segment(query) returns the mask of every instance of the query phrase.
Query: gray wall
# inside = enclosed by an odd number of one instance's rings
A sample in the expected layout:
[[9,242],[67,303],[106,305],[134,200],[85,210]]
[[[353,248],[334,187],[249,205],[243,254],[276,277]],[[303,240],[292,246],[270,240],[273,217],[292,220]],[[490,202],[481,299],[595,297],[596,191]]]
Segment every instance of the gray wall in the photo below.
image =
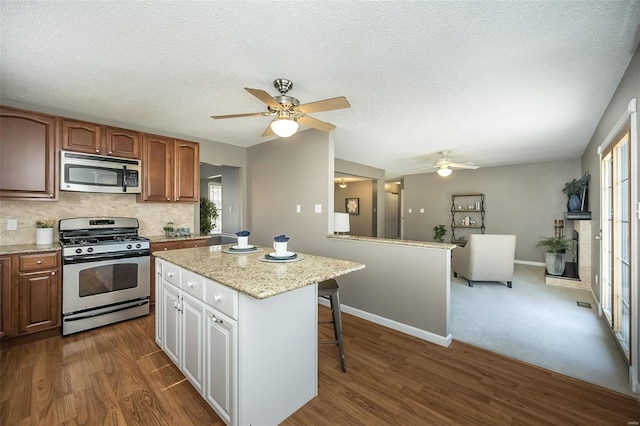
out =
[[[552,236],[554,231],[554,219],[563,219],[563,214],[567,209],[567,198],[562,189],[567,181],[581,176],[580,159],[562,161],[487,168],[482,168],[475,170],[455,170],[449,177],[443,178],[435,173],[408,175],[404,177],[404,197],[405,239],[433,241],[433,227],[439,224],[445,224],[448,230],[445,241],[451,237],[451,194],[485,193],[486,233],[499,234],[517,234],[516,259],[525,261],[544,262],[543,250],[535,248],[538,239],[543,236]],[[565,222],[567,236],[573,224]],[[424,213],[420,213],[420,208],[424,208]]]
[[[592,235],[596,236],[599,232],[601,215],[599,210],[600,202],[600,190],[599,185],[600,179],[599,156],[596,149],[602,144],[627,109],[630,101],[635,98],[640,108],[640,49],[637,49],[625,73],[599,123],[582,158],[582,168],[584,172],[590,172],[592,176],[589,191],[589,201],[592,212]],[[600,278],[599,255],[600,245],[594,240],[592,255],[592,285],[594,293],[599,300],[600,297],[600,287],[596,277]],[[638,353],[640,349],[638,342],[639,336],[635,335],[631,337],[633,347],[631,348],[632,356],[632,366],[636,369],[637,375],[636,380],[640,382],[640,373]],[[640,250],[636,250],[633,261],[636,281],[638,279],[638,273],[640,266]],[[632,223],[632,228],[637,230],[640,225],[635,212],[638,207],[632,207]],[[638,298],[631,303],[637,311],[640,306],[640,291],[638,291]],[[636,200],[640,200],[640,181],[636,186]],[[640,165],[640,148],[636,153],[635,163]],[[636,113],[636,124],[640,130],[640,113]]]
[[[293,251],[357,261],[367,265],[365,270],[352,273],[340,278],[341,302],[346,305],[444,337],[448,335],[447,325],[449,314],[449,275],[447,267],[450,256],[450,251],[326,238],[332,227],[334,159],[332,135],[308,129],[286,139],[276,139],[247,149],[248,184],[248,229],[252,232],[250,242],[270,247],[275,235],[284,233],[291,237],[288,247]],[[322,214],[313,213],[314,204],[322,204]],[[296,213],[296,204],[301,204],[301,213]],[[351,173],[346,168],[340,168],[344,172]]]
[[373,197],[374,181],[365,181],[349,182],[346,188],[340,188],[338,184],[334,184],[334,212],[346,212],[345,200],[348,198],[359,198],[359,215],[349,215],[350,235],[367,236],[375,236],[375,227]]

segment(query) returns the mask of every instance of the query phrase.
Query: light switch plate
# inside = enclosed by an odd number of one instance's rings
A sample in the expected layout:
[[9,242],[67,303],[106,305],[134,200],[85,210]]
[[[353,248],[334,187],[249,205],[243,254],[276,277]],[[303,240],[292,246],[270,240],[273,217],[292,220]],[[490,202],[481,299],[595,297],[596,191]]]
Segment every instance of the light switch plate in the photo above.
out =
[[424,208],[420,208],[420,213],[424,213],[425,212]]
[[315,204],[315,213],[322,213],[322,205],[320,204]]
[[17,230],[17,219],[8,219],[7,222],[7,230],[9,231],[13,231]]
[[296,213],[301,213],[301,206],[302,205],[298,204],[296,206]]
[[412,213],[412,209],[410,207],[408,210],[408,213]]

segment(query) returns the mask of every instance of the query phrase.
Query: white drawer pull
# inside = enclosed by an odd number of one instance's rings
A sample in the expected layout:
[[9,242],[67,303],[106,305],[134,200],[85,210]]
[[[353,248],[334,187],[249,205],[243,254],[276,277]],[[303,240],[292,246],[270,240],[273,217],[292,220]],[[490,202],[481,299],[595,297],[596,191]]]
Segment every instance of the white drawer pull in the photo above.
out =
[[219,303],[221,301],[222,297],[218,295],[214,295],[214,301],[215,303]]
[[194,283],[190,282],[187,282],[187,286],[190,288],[193,288],[194,287]]
[[169,277],[173,277],[175,275],[171,272],[167,272],[167,276]]

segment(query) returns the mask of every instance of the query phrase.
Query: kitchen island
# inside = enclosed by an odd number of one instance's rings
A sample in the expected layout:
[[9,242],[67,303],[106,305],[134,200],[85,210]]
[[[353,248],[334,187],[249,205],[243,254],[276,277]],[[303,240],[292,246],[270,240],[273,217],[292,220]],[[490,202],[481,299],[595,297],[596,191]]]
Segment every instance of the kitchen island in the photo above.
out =
[[236,425],[278,424],[317,395],[317,283],[362,269],[365,264],[300,253],[304,260],[287,263],[264,263],[258,259],[270,252],[271,248],[259,248],[259,252],[235,254],[223,252],[230,246],[211,246],[152,253],[156,256],[156,341],[204,398],[227,424]]

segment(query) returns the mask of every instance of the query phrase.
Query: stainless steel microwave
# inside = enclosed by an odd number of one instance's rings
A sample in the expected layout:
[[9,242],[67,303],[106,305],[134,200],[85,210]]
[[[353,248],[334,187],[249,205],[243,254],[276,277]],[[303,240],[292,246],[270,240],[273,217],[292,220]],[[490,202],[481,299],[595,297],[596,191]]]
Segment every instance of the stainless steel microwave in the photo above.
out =
[[66,191],[110,193],[141,193],[141,165],[139,160],[133,159],[79,153],[67,151],[61,151],[60,170],[60,189]]

